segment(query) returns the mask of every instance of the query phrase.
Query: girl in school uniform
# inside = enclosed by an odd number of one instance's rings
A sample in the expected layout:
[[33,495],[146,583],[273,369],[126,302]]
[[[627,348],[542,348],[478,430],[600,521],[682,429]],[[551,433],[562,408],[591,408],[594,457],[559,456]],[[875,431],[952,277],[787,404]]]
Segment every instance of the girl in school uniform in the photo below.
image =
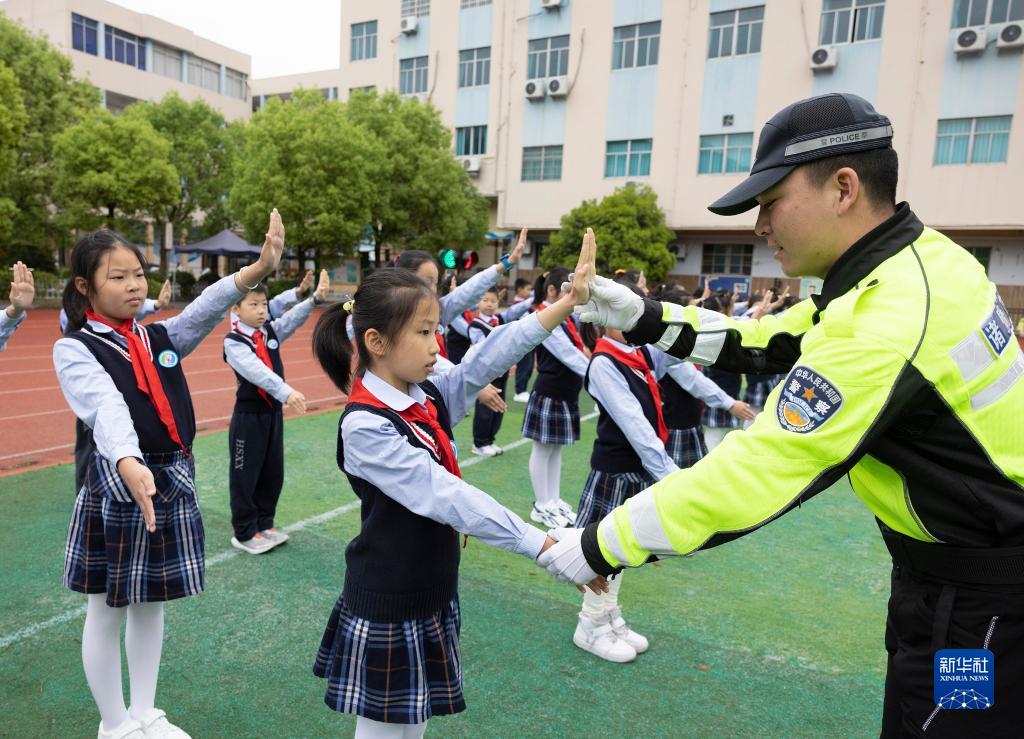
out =
[[31,307],[35,295],[33,275],[25,264],[19,261],[13,265],[9,297],[10,305],[4,309],[0,309],[0,352],[4,349],[8,340],[25,318],[26,310]]
[[[714,449],[730,431],[742,427],[743,421],[727,409],[715,407],[709,405],[704,407],[703,420],[705,441],[708,451]],[[736,399],[740,394],[743,376],[739,373],[732,372],[714,367],[708,367],[704,370],[707,377],[729,396]],[[727,297],[713,294],[702,302],[704,308],[730,315],[731,307]]]
[[[537,350],[537,372],[524,415],[522,434],[533,441],[529,465],[535,500],[530,518],[550,528],[565,527],[575,522],[576,515],[560,495],[562,446],[571,445],[580,438],[580,419],[578,398],[588,366],[589,352],[582,340],[579,323],[574,316],[569,316]],[[562,285],[569,277],[569,269],[558,267],[536,280],[534,291],[537,311],[542,312],[558,298]]]
[[[134,321],[148,288],[142,255],[110,230],[90,233],[77,242],[71,256],[71,276],[62,299],[70,321],[67,335],[55,343],[53,355],[60,386],[74,413],[93,431],[96,450],[75,504],[67,538],[63,582],[69,589],[87,594],[87,608],[81,648],[85,675],[100,714],[99,738],[188,737],[154,705],[163,638],[163,602],[200,593],[204,587],[204,529],[197,504],[191,444],[195,434],[194,410],[180,360],[193,351],[243,293],[275,270],[283,250],[284,228],[275,209],[259,261],[210,286],[177,317],[144,326]],[[122,693],[120,630],[126,615],[125,648],[130,675],[130,707],[126,707]]]
[[[464,711],[459,635],[461,619],[457,587],[461,535],[473,535],[486,543],[533,559],[554,542],[482,491],[461,480],[451,427],[463,416],[477,391],[545,338],[568,315],[585,290],[593,261],[581,256],[575,290],[538,315],[495,329],[502,339],[485,342],[446,374],[427,381],[438,354],[436,331],[440,310],[435,294],[420,280],[404,270],[382,270],[367,276],[351,302],[329,308],[319,320],[313,336],[314,355],[335,384],[350,396],[339,424],[337,462],[361,500],[362,530],[347,546],[344,590],[331,613],[315,663],[314,674],[327,679],[326,704],[335,711],[357,715],[355,737],[421,737],[430,718]],[[344,331],[346,309],[352,312],[361,375],[350,386],[352,345]]]

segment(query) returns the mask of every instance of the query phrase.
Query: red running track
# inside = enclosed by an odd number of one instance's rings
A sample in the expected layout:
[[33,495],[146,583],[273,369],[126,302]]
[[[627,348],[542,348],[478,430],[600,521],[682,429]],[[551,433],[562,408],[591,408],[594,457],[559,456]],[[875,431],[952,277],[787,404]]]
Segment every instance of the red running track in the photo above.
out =
[[[74,437],[74,418],[60,390],[52,363],[52,346],[60,336],[57,309],[32,309],[0,355],[0,475],[73,461]],[[222,359],[222,340],[229,328],[227,318],[182,362],[194,402],[198,433],[209,433],[227,429],[234,404],[235,376]],[[308,412],[340,408],[345,397],[331,383],[312,356],[311,335],[318,316],[317,312],[281,347],[288,383],[306,396]],[[172,308],[154,316],[146,323],[167,318],[181,311]],[[286,407],[286,417],[296,415]]]

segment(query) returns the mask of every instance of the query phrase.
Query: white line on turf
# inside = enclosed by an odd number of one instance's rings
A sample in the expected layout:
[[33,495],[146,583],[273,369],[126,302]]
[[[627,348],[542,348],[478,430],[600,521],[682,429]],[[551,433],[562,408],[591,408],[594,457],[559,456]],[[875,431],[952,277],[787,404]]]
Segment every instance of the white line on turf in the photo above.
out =
[[[70,609],[47,620],[35,623],[0,638],[0,649],[16,644],[37,634],[51,627],[60,625],[84,615],[87,609],[83,606]],[[360,502],[354,501],[337,508],[302,520],[282,529],[289,534],[324,523],[348,512],[359,508]],[[239,550],[229,549],[218,552],[206,559],[206,566],[210,567],[218,565],[231,559],[240,554]],[[464,469],[492,458],[482,457],[473,457],[459,466]],[[530,439],[522,438],[505,446],[504,449],[509,450],[530,443]],[[598,413],[594,412],[581,417],[581,421],[587,421],[597,417]]]

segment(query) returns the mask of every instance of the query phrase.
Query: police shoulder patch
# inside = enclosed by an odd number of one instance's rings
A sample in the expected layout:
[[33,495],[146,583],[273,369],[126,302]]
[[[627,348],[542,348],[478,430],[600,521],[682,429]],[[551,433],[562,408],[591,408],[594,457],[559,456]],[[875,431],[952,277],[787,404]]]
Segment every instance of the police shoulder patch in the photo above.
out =
[[783,429],[797,433],[809,433],[821,427],[839,411],[844,401],[842,392],[821,374],[806,366],[798,365],[793,368],[782,384],[782,391],[777,403],[776,412],[777,420]]

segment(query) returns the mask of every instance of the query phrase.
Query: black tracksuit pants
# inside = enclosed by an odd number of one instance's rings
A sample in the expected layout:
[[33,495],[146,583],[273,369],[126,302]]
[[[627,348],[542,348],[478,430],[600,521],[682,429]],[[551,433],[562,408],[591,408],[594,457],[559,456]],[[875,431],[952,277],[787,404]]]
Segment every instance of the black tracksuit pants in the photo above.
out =
[[[474,413],[473,426],[473,443],[477,448],[493,444],[500,429],[504,414],[493,411],[477,401]],[[508,373],[494,380],[490,383],[499,390],[500,397],[504,400]]]
[[232,524],[236,538],[240,541],[251,539],[256,533],[273,527],[276,508],[284,482],[283,415],[281,410],[262,412],[249,412],[236,409],[232,416],[229,429],[229,443],[230,457],[229,478]]

